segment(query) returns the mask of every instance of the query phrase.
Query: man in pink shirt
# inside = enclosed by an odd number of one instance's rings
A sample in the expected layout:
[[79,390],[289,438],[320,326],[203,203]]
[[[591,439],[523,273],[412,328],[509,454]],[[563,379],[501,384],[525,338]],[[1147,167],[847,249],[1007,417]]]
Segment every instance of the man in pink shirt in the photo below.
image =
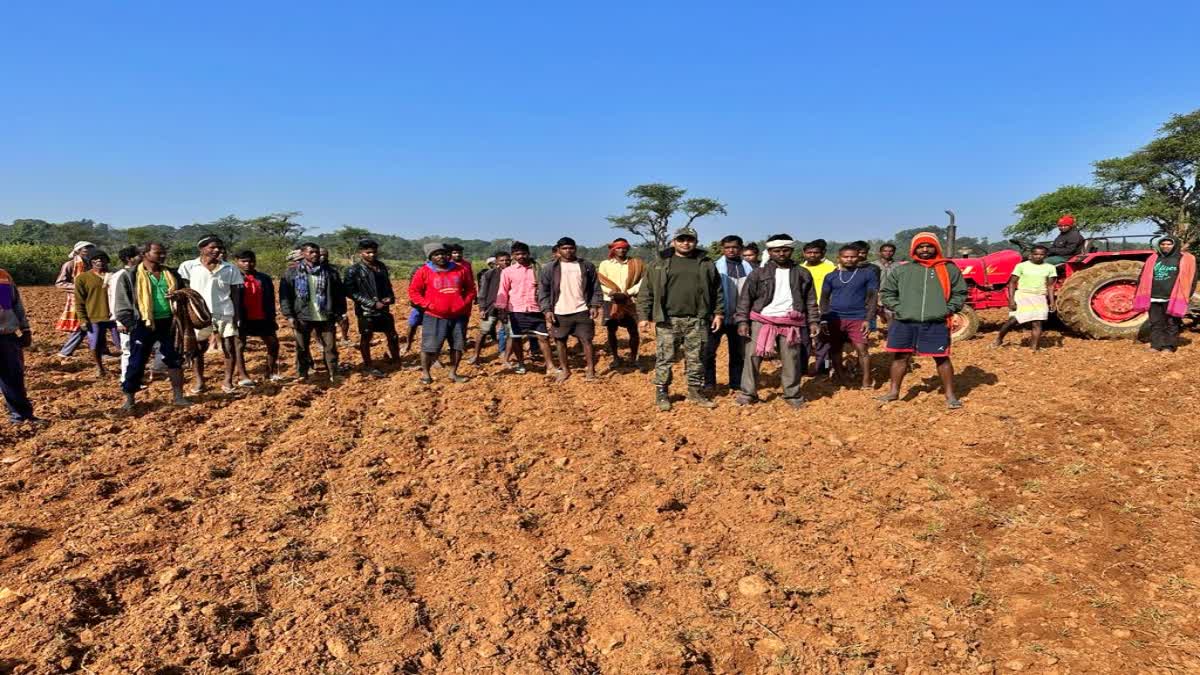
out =
[[523,343],[528,339],[536,339],[546,357],[547,374],[551,369],[551,354],[545,317],[538,304],[538,273],[532,259],[529,246],[519,241],[512,244],[511,249],[513,262],[501,272],[495,307],[500,321],[509,321],[510,331],[505,362],[515,359],[514,373],[525,374]]

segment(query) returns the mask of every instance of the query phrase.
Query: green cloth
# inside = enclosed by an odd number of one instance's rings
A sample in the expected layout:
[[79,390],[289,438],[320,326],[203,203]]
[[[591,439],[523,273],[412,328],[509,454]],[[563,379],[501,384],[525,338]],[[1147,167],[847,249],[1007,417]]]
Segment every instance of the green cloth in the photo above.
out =
[[170,303],[167,297],[168,289],[168,284],[165,271],[160,271],[159,275],[149,274],[149,279],[151,284],[154,320],[171,318],[172,314]]
[[1037,264],[1027,260],[1020,263],[1014,268],[1013,274],[1018,280],[1018,290],[1045,293],[1050,280],[1056,277],[1056,271],[1055,266],[1047,263]]
[[672,256],[668,262],[668,270],[666,278],[666,309],[668,317],[696,317],[708,312],[701,312],[701,287],[700,262],[698,257]]
[[312,313],[312,320],[320,322],[329,320],[328,318],[321,310],[316,293],[311,289],[316,289],[318,284],[318,277],[312,274],[308,274],[309,299]]

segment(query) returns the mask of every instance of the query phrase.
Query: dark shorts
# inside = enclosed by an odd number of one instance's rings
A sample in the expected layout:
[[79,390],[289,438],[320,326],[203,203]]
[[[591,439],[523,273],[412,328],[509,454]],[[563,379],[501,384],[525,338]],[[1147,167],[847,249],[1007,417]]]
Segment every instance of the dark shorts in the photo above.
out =
[[947,357],[951,355],[951,344],[949,328],[945,321],[935,322],[912,322],[896,320],[889,323],[886,351],[896,353],[914,353],[920,356]]
[[466,331],[469,317],[462,317],[451,319],[440,318],[425,313],[422,325],[421,348],[422,352],[434,354],[439,354],[444,343],[448,343],[451,351],[464,351],[466,344]]
[[414,328],[423,324],[424,311],[419,308],[413,307],[410,312],[407,321],[407,323],[410,328]]
[[512,312],[510,316],[511,338],[522,338],[534,336],[549,336],[544,315],[536,312]]
[[863,333],[863,326],[867,320],[849,319],[829,319],[828,326],[831,349],[838,353],[847,342],[855,346],[866,345],[867,340]]
[[393,334],[396,332],[394,317],[389,313],[378,315],[367,318],[363,317],[358,317],[357,326],[360,334],[378,333]]
[[259,319],[255,320],[247,319],[243,319],[238,329],[239,336],[246,337],[271,337],[276,336],[278,328],[274,319]]
[[555,339],[564,340],[573,335],[581,340],[591,341],[594,336],[595,325],[588,310],[583,312],[563,315],[555,315],[556,324],[553,329]]
[[623,327],[629,330],[636,330],[638,322],[636,312],[632,312],[620,318],[613,318],[611,315],[611,309],[612,303],[607,301],[602,304],[602,318],[606,326],[614,326]]

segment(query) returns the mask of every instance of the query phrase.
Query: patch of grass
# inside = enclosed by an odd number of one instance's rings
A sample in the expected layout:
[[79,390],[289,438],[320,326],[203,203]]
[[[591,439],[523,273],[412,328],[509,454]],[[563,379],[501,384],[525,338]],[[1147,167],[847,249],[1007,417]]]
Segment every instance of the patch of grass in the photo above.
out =
[[800,659],[789,650],[785,650],[785,651],[777,655],[773,663],[774,666],[782,669],[798,668],[800,664]]
[[768,474],[777,471],[782,468],[781,464],[771,457],[765,454],[759,454],[750,462],[749,467],[753,472]]
[[1091,585],[1081,587],[1080,594],[1087,598],[1089,606],[1098,609],[1104,609],[1113,607],[1119,604],[1119,599],[1114,596],[1108,595]]
[[926,528],[916,535],[917,539],[925,541],[932,541],[938,538],[944,531],[945,525],[940,521],[932,521],[926,525]]
[[1043,484],[1038,480],[1031,479],[1024,481],[1021,487],[1021,491],[1031,493],[1040,493]]
[[951,496],[949,489],[943,485],[931,479],[926,481],[926,485],[931,492],[933,500],[938,501],[949,499]]
[[622,587],[623,594],[628,602],[635,604],[642,599],[656,587],[649,581],[633,580],[635,581],[627,581],[623,582]]
[[1088,472],[1094,467],[1086,462],[1078,462],[1066,465],[1062,469],[1062,474],[1069,476],[1077,476]]
[[985,608],[992,604],[992,599],[986,592],[976,589],[978,590],[973,591],[968,602],[969,606],[977,608]]
[[808,587],[803,587],[785,586],[782,590],[785,598],[789,598],[796,597],[804,599],[823,596],[828,594],[830,590],[828,586]]
[[1171,574],[1167,579],[1163,587],[1163,594],[1172,597],[1178,597],[1189,594],[1195,587],[1195,585],[1182,576]]
[[1170,619],[1170,615],[1159,608],[1154,606],[1148,606],[1140,609],[1135,619],[1140,623],[1151,626],[1157,627],[1166,622]]

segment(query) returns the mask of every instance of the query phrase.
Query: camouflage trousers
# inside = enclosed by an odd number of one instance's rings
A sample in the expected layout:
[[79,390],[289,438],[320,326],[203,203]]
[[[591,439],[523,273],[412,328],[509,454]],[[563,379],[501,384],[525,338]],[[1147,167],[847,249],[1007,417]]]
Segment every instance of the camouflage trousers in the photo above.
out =
[[708,338],[708,321],[698,317],[670,317],[665,322],[656,323],[656,364],[653,382],[656,386],[668,386],[672,379],[672,367],[682,349],[685,362],[686,375],[689,387],[704,387],[704,369],[702,355],[705,343]]

